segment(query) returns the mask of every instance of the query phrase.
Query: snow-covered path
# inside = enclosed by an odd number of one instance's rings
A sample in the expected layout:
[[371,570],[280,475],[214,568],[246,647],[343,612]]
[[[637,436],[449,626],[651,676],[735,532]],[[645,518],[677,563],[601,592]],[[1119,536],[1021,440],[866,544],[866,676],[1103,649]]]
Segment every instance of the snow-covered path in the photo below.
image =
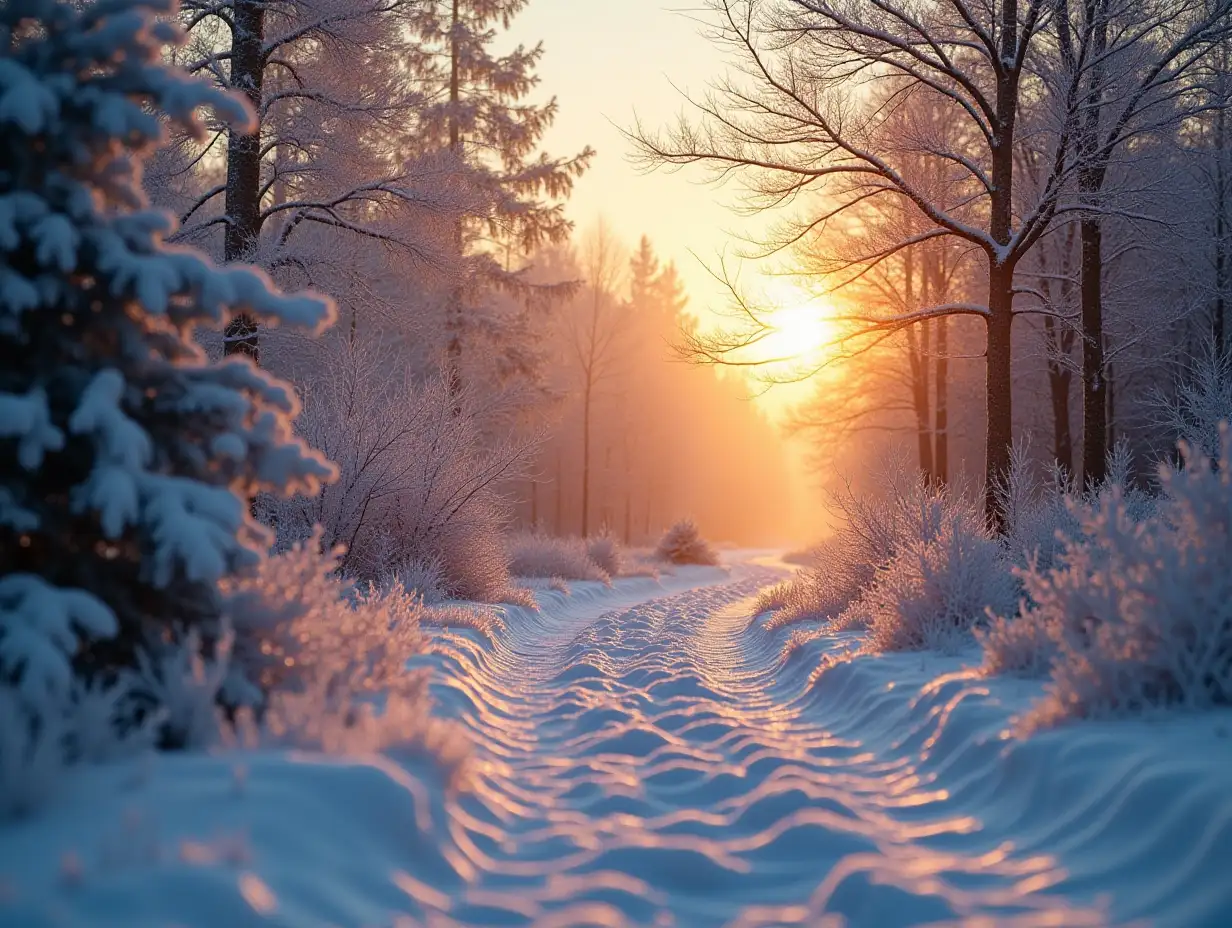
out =
[[772,562],[736,558],[729,571],[690,569],[663,581],[625,580],[612,591],[584,585],[567,598],[547,592],[542,612],[513,610],[492,641],[463,630],[436,634],[439,709],[461,721],[476,742],[471,792],[453,793],[416,759],[335,759],[273,751],[161,756],[152,770],[95,775],[44,816],[0,831],[0,926],[286,926],[290,928],[527,925],[773,926],[846,924],[871,928],[929,924],[1078,926],[1132,922],[1180,927],[1232,925],[1232,742],[1229,715],[1073,727],[1022,741],[1002,738],[1011,715],[1034,690],[1032,684],[982,680],[961,666],[973,658],[905,655],[842,662],[816,673],[845,642],[823,638],[785,661],[783,632],[770,633],[751,614],[754,593],[783,574]]
[[[458,646],[451,702],[479,742],[483,771],[477,794],[461,801],[449,816],[468,880],[449,900],[449,915],[465,924],[542,923],[720,925],[848,924],[891,927],[992,915],[998,924],[1103,925],[1109,916],[1093,903],[1109,881],[1138,873],[1139,861],[1107,828],[1123,827],[1143,789],[1159,794],[1157,777],[1117,765],[1061,798],[1044,795],[1047,750],[1005,756],[999,735],[1007,716],[968,675],[924,699],[900,698],[887,678],[862,681],[832,670],[826,685],[809,685],[820,654],[782,662],[782,639],[751,625],[751,596],[780,574],[770,567],[741,563],[726,581],[655,598],[628,607],[512,623],[495,648]],[[1203,910],[1157,884],[1185,874],[1155,856],[1175,838],[1192,858],[1199,835],[1184,835],[1189,815],[1175,835],[1146,834],[1156,864],[1144,896],[1114,911],[1186,917],[1168,924],[1200,924],[1230,901]],[[1210,849],[1228,863],[1232,829],[1226,818]],[[1072,867],[1087,854],[1105,854],[1083,874]],[[1052,853],[1069,850],[1068,870]],[[1071,775],[1088,769],[1076,756]]]

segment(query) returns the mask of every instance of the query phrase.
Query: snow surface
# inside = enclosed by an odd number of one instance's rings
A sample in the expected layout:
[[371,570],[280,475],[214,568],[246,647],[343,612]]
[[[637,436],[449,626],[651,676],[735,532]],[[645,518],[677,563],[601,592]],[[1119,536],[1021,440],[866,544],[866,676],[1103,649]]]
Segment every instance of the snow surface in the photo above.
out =
[[785,631],[770,632],[750,616],[752,596],[784,571],[766,559],[734,557],[729,571],[693,567],[664,578],[577,585],[571,596],[544,590],[542,613],[513,609],[491,639],[465,630],[436,630],[439,710],[460,719],[477,742],[471,793],[453,794],[422,758],[328,758],[305,754],[235,751],[217,756],[163,755],[146,765],[105,768],[77,781],[68,798],[38,817],[0,828],[0,926],[489,925],[912,925],[932,923],[1081,926],[1142,920],[1168,926],[1232,925],[1232,713],[1070,726],[1019,742],[1001,737],[1011,717],[1038,693],[1033,683],[980,679],[962,666],[978,658],[903,655],[837,660],[853,638],[819,639],[784,661]]

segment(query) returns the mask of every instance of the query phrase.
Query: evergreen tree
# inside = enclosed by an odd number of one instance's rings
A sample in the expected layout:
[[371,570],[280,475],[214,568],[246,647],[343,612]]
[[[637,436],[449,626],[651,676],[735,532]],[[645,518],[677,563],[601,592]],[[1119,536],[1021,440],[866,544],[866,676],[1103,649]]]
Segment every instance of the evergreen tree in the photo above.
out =
[[[594,153],[589,148],[572,157],[556,158],[539,151],[540,142],[557,115],[556,99],[538,105],[527,100],[539,81],[534,72],[543,54],[543,46],[517,47],[503,56],[492,49],[500,34],[526,5],[527,0],[428,0],[413,21],[421,43],[412,65],[433,101],[422,114],[420,138],[425,146],[450,152],[459,173],[458,183],[477,193],[484,210],[455,221],[454,244],[462,271],[447,300],[445,326],[446,356],[454,390],[460,389],[462,357],[466,343],[479,336],[503,351],[502,341],[515,345],[525,329],[525,305],[533,296],[524,291],[531,287],[510,259],[512,252],[527,254],[544,245],[565,242],[573,225],[564,217],[564,202]],[[495,286],[520,296],[513,307],[485,298]]]
[[162,47],[179,39],[172,0],[101,0],[87,5],[41,0],[10,0],[0,6],[0,583],[0,674],[36,706],[65,693],[75,672],[90,675],[130,664],[148,638],[197,630],[207,642],[218,631],[219,579],[258,560],[270,541],[245,502],[259,492],[315,492],[333,469],[292,437],[293,391],[240,358],[210,364],[190,337],[196,327],[223,325],[240,313],[270,324],[324,325],[333,313],[327,301],[280,296],[260,272],[236,267],[220,270],[198,253],[164,245],[171,220],[147,210],[140,179],[141,164],[161,139],[166,123],[200,131],[195,112],[206,105],[231,122],[246,122],[247,107],[163,64]]

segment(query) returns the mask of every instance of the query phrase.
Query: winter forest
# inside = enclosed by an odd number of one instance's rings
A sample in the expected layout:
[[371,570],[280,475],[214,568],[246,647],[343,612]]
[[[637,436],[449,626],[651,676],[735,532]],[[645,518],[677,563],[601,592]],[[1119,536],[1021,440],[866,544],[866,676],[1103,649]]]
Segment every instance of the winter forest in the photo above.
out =
[[44,926],[997,926],[1232,925],[1232,0],[705,0],[686,9],[643,0],[0,0],[0,928]]

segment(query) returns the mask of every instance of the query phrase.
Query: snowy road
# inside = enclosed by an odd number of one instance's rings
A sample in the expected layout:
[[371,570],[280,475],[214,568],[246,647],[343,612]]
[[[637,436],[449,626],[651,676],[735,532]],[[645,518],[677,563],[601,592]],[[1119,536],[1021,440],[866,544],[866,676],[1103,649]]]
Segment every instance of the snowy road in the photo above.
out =
[[[1149,776],[1126,777],[1120,766],[1064,797],[1041,795],[1047,751],[1006,756],[998,736],[1007,714],[970,675],[941,686],[931,698],[913,699],[893,692],[891,664],[870,680],[831,670],[820,685],[809,685],[821,654],[782,661],[782,639],[750,625],[752,595],[780,575],[771,567],[743,564],[725,581],[617,608],[511,624],[494,649],[462,648],[452,702],[474,731],[484,768],[478,793],[452,810],[453,838],[469,879],[449,900],[449,914],[464,924],[815,925],[910,925],[993,916],[998,924],[1103,925],[1109,918],[1092,904],[1098,893],[1139,870],[1131,850],[1099,830],[1123,826],[1143,788],[1158,793]],[[1189,908],[1175,873],[1156,857],[1155,869],[1114,913],[1169,915],[1168,924],[1202,924],[1229,899],[1207,910]],[[1085,871],[1066,869],[1051,853],[1062,846],[1074,861],[1090,858]],[[1213,847],[1226,864],[1232,844],[1227,820]],[[1190,868],[1187,888],[1209,882]]]
[[1012,714],[1034,690],[1032,684],[982,680],[962,667],[973,655],[865,657],[816,672],[845,642],[824,638],[784,661],[785,632],[769,633],[751,615],[753,594],[783,574],[774,564],[739,559],[729,570],[691,569],[663,581],[625,580],[613,590],[583,585],[568,598],[545,592],[542,612],[513,610],[492,641],[462,630],[437,633],[438,705],[465,725],[476,743],[472,792],[450,793],[424,763],[407,758],[332,758],[275,751],[160,756],[152,770],[96,776],[42,817],[0,833],[0,926],[380,928],[537,925],[762,926],[845,924],[873,928],[929,924],[1075,926],[1141,922],[1174,928],[1232,925],[1232,748],[1228,715],[1064,729],[1023,742],[1001,738]]

